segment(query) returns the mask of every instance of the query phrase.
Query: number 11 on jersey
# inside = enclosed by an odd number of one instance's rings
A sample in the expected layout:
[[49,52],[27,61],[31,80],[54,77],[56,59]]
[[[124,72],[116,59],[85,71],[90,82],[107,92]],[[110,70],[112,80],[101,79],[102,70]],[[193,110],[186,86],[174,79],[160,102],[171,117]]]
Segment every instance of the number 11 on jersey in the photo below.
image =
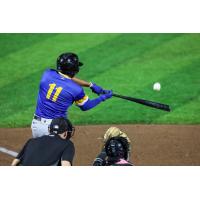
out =
[[56,90],[56,91],[52,99],[53,102],[57,102],[56,101],[63,88],[61,87],[54,88],[56,87],[56,85],[54,82],[53,84],[49,84],[49,89],[46,96],[47,99],[50,99],[52,93],[55,88]]

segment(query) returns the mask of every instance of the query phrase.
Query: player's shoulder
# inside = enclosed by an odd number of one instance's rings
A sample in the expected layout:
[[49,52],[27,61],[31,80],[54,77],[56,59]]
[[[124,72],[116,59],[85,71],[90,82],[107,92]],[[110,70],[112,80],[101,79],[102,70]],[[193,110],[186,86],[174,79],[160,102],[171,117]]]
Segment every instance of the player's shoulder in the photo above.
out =
[[48,67],[49,68],[44,69],[43,73],[43,77],[46,76],[44,77],[48,76],[52,76],[51,75],[56,73],[56,70],[52,69]]
[[78,85],[76,82],[71,79],[69,81],[69,85],[70,85],[74,92],[75,93],[78,95],[78,94],[83,93],[84,93],[84,91],[82,87],[83,86]]
[[78,91],[82,91],[83,90],[82,86],[78,85],[76,82],[71,79],[71,83],[75,89],[76,88]]

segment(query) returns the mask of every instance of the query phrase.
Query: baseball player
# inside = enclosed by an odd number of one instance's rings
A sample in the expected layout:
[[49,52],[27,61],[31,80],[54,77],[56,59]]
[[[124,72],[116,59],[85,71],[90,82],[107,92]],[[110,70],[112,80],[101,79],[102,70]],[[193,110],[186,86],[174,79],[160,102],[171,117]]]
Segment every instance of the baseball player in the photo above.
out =
[[100,96],[96,98],[91,100],[84,92],[83,88],[77,83],[74,81],[82,81],[76,78],[73,80],[74,76],[79,72],[79,68],[84,64],[80,62],[77,55],[73,53],[63,53],[58,57],[57,62],[57,70],[50,69],[45,70],[43,74],[40,82],[37,103],[35,112],[31,127],[32,129],[32,134],[34,138],[49,134],[48,131],[48,127],[52,120],[60,117],[67,118],[67,114],[68,109],[74,102],[82,111],[86,111],[95,107],[102,102],[112,97],[112,90],[103,90],[103,88],[93,83],[89,84],[92,91]]
[[95,159],[93,163],[93,166],[132,166],[133,164],[129,162],[130,152],[131,149],[130,140],[127,135],[115,127],[112,127],[108,129],[104,135],[104,144],[103,148],[101,152]]
[[71,166],[75,152],[75,150],[74,145],[70,139],[73,136],[74,132],[74,128],[71,123],[68,119],[60,118],[56,118],[58,119],[53,119],[50,125],[49,130],[50,135],[45,135],[41,137],[36,138],[32,138],[27,141],[23,148],[18,155],[13,161],[11,165],[14,166],[20,165],[23,166],[55,166],[59,165],[66,166]]

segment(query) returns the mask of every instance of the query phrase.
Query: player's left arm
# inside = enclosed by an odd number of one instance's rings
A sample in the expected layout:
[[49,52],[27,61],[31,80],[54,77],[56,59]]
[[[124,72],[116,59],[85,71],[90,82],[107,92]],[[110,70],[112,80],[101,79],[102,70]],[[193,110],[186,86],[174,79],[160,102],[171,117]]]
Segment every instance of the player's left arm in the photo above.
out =
[[86,96],[84,92],[83,89],[77,97],[76,96],[75,102],[78,107],[83,111],[86,111],[91,109],[95,107],[102,102],[103,102],[108,99],[112,97],[112,91],[108,90],[104,90],[105,92],[105,94],[101,94],[100,96],[96,98],[91,100],[87,95]]
[[89,87],[92,91],[93,92],[99,95],[103,93],[104,93],[104,89],[100,86],[99,86],[94,83],[85,81],[86,80],[82,80],[76,77],[74,77],[71,79],[79,85],[83,87]]

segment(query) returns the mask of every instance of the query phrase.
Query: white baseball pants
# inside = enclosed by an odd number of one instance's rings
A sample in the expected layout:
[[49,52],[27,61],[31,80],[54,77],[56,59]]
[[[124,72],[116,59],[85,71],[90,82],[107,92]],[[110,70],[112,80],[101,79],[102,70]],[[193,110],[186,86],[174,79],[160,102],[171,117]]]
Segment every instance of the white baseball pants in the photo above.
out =
[[42,118],[40,120],[38,119],[33,119],[32,122],[31,126],[32,132],[32,134],[33,138],[40,137],[44,135],[49,135],[49,131],[48,128],[51,123],[52,119],[48,119]]

